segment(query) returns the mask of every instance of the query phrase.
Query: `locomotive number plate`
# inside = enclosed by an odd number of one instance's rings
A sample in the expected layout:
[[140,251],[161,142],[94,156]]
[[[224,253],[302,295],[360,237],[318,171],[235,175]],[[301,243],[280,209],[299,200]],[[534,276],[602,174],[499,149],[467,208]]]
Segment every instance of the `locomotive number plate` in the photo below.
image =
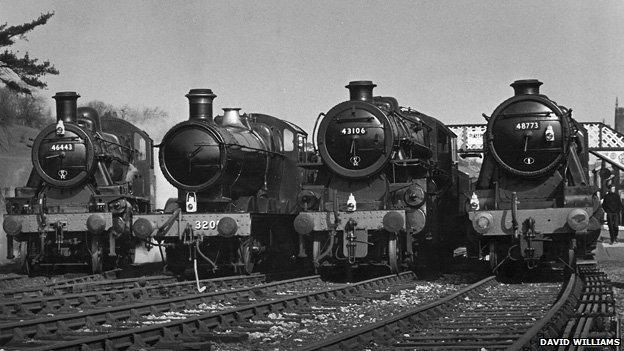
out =
[[540,125],[539,122],[520,122],[522,123],[517,123],[515,127],[516,130],[536,130],[540,129]]
[[366,134],[366,128],[362,127],[356,127],[352,128],[351,127],[347,128],[344,128],[339,132],[343,135],[362,135]]
[[71,143],[58,143],[60,144],[55,144],[51,145],[50,150],[53,151],[73,151],[74,149],[74,145]]
[[209,221],[203,220],[205,221],[195,221],[194,228],[194,229],[199,230],[205,230],[214,229],[217,227],[219,220],[213,220]]

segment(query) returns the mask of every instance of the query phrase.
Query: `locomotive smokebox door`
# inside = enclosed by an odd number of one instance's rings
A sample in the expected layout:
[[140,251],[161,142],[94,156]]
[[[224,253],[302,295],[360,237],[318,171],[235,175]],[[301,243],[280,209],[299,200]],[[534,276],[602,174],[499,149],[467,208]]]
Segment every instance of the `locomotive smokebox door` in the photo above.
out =
[[[368,252],[368,235],[367,230],[363,229],[354,229],[350,231],[343,231],[343,256],[350,258],[362,258],[367,256]],[[351,257],[350,252],[352,255]]]

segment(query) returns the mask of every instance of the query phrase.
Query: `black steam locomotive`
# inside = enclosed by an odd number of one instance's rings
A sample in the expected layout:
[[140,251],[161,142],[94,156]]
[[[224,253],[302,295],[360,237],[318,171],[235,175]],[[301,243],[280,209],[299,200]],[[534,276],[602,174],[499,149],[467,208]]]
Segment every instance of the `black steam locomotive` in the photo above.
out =
[[[519,80],[510,85],[515,89],[515,95],[500,104],[488,119],[487,129],[484,137],[485,155],[476,186],[467,205],[474,235],[481,247],[488,251],[491,267],[498,275],[509,276],[549,263],[556,263],[568,270],[574,269],[576,242],[585,244],[578,250],[584,252],[596,242],[596,228],[589,227],[591,217],[595,216],[596,188],[588,184],[588,153],[586,131],[571,115],[571,111],[539,93],[539,87],[542,83],[536,80]],[[598,217],[592,221],[598,223]]]
[[292,260],[298,253],[297,239],[292,226],[301,173],[296,164],[299,153],[308,135],[300,128],[288,122],[268,115],[253,113],[240,115],[238,108],[226,108],[222,116],[213,117],[212,103],[215,96],[210,89],[193,89],[186,95],[190,105],[189,119],[174,126],[165,135],[160,145],[159,160],[164,176],[178,191],[178,197],[169,200],[162,214],[134,216],[133,233],[144,240],[154,239],[166,248],[167,265],[172,272],[181,273],[191,262],[204,264],[210,270],[232,270],[239,273],[251,273],[258,263],[269,269],[271,265],[279,267],[286,260]]
[[463,205],[458,196],[459,174],[456,167],[454,133],[436,119],[408,108],[400,107],[394,97],[373,97],[374,84],[370,81],[354,81],[349,83],[350,99],[335,106],[317,120],[318,131],[316,150],[299,166],[313,171],[297,198],[301,210],[294,222],[295,229],[305,240],[312,243],[311,253],[316,268],[342,266],[348,269],[361,265],[386,265],[395,273],[412,266],[418,256],[424,257],[427,251],[435,250],[452,251],[459,236],[451,230],[454,221],[461,221]]
[[153,172],[152,141],[146,133],[126,121],[113,118],[100,118],[95,110],[88,108],[77,108],[78,95],[74,92],[60,92],[53,96],[56,100],[57,122],[44,128],[34,140],[32,148],[33,169],[25,187],[16,188],[14,197],[7,199],[7,213],[4,217],[3,227],[7,235],[7,253],[9,258],[13,258],[13,240],[19,241],[23,271],[28,272],[37,267],[62,266],[87,266],[93,272],[101,272],[105,266],[114,266],[121,262],[131,261],[134,248],[134,242],[130,230],[132,213],[146,213],[150,211],[154,193]]

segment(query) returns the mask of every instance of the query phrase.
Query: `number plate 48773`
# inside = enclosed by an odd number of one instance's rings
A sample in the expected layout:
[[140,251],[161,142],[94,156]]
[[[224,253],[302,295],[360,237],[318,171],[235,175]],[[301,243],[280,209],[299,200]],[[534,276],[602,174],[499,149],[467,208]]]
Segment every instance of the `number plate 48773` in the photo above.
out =
[[540,125],[539,122],[519,122],[521,123],[517,123],[515,127],[515,130],[536,130],[540,129]]

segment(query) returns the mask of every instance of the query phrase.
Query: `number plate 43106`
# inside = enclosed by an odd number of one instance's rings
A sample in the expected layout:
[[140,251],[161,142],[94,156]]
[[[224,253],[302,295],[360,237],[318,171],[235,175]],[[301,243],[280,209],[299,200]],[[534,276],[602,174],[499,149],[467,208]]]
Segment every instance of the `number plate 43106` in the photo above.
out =
[[343,128],[340,132],[340,134],[345,135],[363,135],[367,133],[366,128],[362,127],[349,127],[347,128]]

